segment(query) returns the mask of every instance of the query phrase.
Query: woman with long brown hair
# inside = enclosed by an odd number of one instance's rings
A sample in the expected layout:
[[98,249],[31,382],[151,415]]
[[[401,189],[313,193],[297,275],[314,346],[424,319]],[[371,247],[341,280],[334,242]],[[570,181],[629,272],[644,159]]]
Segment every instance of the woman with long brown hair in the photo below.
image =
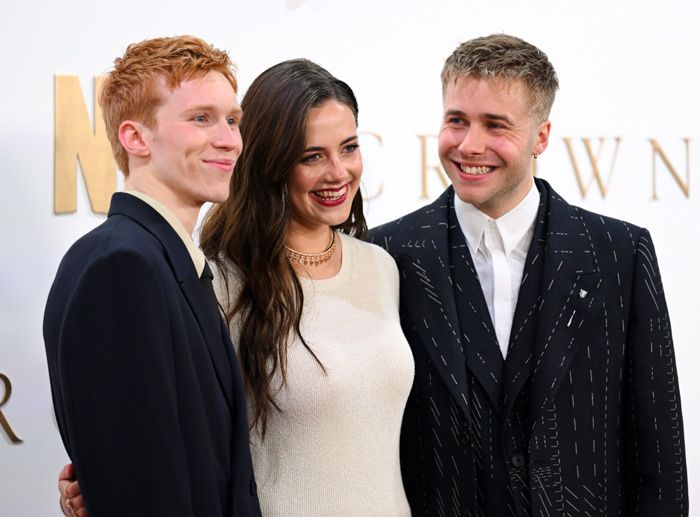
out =
[[261,74],[248,89],[242,104],[244,116],[241,128],[245,148],[233,174],[229,199],[209,212],[201,233],[202,250],[216,264],[218,293],[239,354],[251,405],[251,448],[263,515],[409,515],[399,469],[399,434],[403,409],[412,383],[413,367],[411,353],[401,331],[398,315],[398,276],[393,260],[380,248],[357,240],[367,232],[359,189],[362,167],[357,131],[357,103],[350,87],[307,59],[279,63]]
[[244,114],[240,128],[245,147],[235,167],[228,200],[214,207],[206,217],[201,234],[201,247],[214,266],[216,291],[243,368],[250,409],[252,456],[263,516],[410,516],[402,483],[399,462],[399,437],[403,410],[412,384],[414,362],[400,327],[398,310],[399,276],[392,258],[379,247],[360,241],[367,230],[359,191],[362,163],[357,132],[358,106],[351,88],[309,60],[291,60],[275,65],[255,79],[241,103]]

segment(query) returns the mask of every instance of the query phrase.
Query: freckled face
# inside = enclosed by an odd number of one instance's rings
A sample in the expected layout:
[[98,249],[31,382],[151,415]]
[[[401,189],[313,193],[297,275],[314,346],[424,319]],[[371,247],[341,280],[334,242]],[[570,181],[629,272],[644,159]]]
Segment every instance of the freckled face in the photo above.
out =
[[289,181],[288,190],[292,208],[290,226],[292,230],[302,229],[313,230],[321,226],[333,226],[341,224],[348,219],[353,199],[357,193],[362,172],[362,162],[359,146],[355,118],[350,108],[344,104],[334,100],[330,100],[310,110],[307,118],[304,153],[295,167]]
[[441,162],[451,180],[458,197],[493,218],[499,217],[515,207],[527,194],[532,183],[532,154],[541,154],[547,148],[550,126],[549,120],[538,124],[531,113],[526,87],[522,82],[483,78],[475,76],[463,76],[446,86],[443,97],[444,111],[438,142],[438,150]]
[[154,179],[164,187],[177,204],[200,207],[205,202],[222,202],[228,197],[230,177],[235,163],[242,149],[242,143],[238,125],[242,114],[234,89],[222,73],[211,71],[205,75],[184,81],[171,92],[165,84],[160,84],[164,100],[156,112],[156,123],[154,128],[146,130],[145,134],[150,150],[150,166]]

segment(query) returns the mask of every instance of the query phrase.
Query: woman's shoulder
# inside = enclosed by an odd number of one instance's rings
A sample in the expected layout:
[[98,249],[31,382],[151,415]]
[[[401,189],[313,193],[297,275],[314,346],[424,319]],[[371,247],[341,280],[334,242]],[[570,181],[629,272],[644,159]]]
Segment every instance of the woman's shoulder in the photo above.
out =
[[354,261],[360,264],[360,267],[370,267],[383,270],[396,270],[396,265],[394,260],[388,252],[378,245],[365,241],[356,238],[346,234],[341,234],[344,246],[352,255]]
[[228,312],[231,308],[242,288],[242,278],[238,267],[230,260],[220,258],[210,262],[213,275],[213,285],[215,294],[224,311]]

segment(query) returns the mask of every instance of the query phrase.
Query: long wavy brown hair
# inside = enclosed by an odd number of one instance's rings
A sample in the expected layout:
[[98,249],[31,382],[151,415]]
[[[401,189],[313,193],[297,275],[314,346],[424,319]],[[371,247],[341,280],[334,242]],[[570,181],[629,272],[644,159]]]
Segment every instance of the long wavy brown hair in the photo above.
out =
[[[329,100],[337,101],[349,107],[357,124],[358,105],[350,87],[313,62],[303,59],[284,61],[268,69],[253,81],[241,104],[244,113],[240,128],[244,146],[233,173],[228,200],[212,208],[204,221],[201,233],[201,246],[206,256],[225,274],[233,263],[240,278],[240,292],[232,293],[226,282],[226,291],[231,301],[225,314],[228,325],[237,316],[240,322],[239,354],[247,391],[254,404],[252,427],[260,424],[263,438],[266,431],[267,419],[273,408],[280,410],[275,401],[276,387],[272,383],[278,371],[281,375],[283,386],[286,380],[288,341],[296,335],[322,368],[321,363],[301,335],[300,324],[304,300],[301,285],[285,254],[285,246],[291,213],[288,184],[294,168],[301,161],[305,145],[306,122],[310,110]],[[350,217],[336,228],[360,239],[368,232],[362,206],[362,196],[358,193],[352,202]]]

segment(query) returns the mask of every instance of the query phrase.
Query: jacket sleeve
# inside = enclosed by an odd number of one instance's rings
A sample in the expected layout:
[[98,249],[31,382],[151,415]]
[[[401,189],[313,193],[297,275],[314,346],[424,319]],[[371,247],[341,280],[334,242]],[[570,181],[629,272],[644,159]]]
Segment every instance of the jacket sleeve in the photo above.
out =
[[176,380],[174,370],[169,303],[155,266],[138,253],[124,251],[101,257],[90,265],[78,283],[66,309],[60,337],[59,366],[60,385],[65,406],[66,428],[71,453],[89,516],[153,515],[193,516],[187,460],[179,429]]
[[625,423],[627,440],[625,470],[627,497],[627,508],[630,515],[669,516],[688,515],[688,491],[682,416],[679,389],[670,322],[653,243],[647,230],[642,230],[637,245],[635,258],[628,351],[628,402],[626,406]]

